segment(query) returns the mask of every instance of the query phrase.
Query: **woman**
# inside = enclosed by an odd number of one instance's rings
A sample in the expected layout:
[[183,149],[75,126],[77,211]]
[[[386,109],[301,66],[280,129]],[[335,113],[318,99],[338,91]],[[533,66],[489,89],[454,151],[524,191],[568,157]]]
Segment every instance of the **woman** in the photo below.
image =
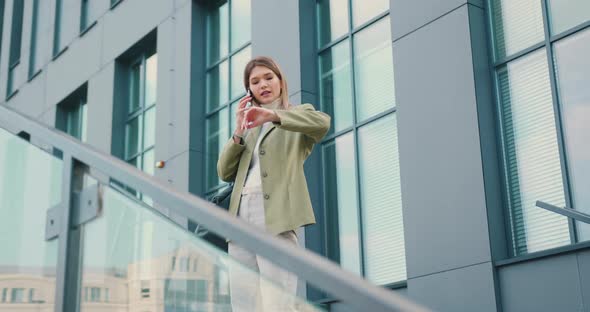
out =
[[[330,124],[330,116],[315,110],[311,104],[293,106],[288,103],[287,81],[276,63],[268,57],[257,57],[246,65],[244,73],[244,86],[249,93],[239,102],[236,114],[236,129],[232,137],[225,146],[220,156],[217,167],[219,176],[223,181],[235,181],[230,201],[230,213],[292,244],[298,244],[295,230],[302,226],[315,223],[315,219],[307,187],[303,166],[305,160],[310,154],[314,144],[320,141],[328,131]],[[276,290],[267,283],[254,283],[251,279],[230,270],[230,282],[233,311],[256,311],[256,298],[260,295],[265,311],[287,311],[292,309],[292,299],[296,292],[297,284],[297,277],[260,257],[230,242],[227,250],[231,256],[263,276],[270,277],[284,289],[288,296],[277,296]]]

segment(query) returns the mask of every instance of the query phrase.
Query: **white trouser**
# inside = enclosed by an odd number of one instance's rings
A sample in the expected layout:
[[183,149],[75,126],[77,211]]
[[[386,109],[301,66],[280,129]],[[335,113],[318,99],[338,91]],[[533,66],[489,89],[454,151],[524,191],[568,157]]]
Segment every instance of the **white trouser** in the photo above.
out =
[[[230,242],[228,246],[228,254],[244,266],[235,265],[231,266],[229,271],[232,312],[238,312],[245,311],[249,312],[254,311],[294,311],[294,300],[297,288],[297,276],[275,265],[266,259]],[[238,214],[241,219],[263,229],[265,228],[265,218],[262,192],[255,192],[251,193],[243,192]],[[298,241],[294,231],[280,233],[279,237],[285,239],[285,243],[297,245]],[[261,278],[251,272],[253,271],[260,273]]]

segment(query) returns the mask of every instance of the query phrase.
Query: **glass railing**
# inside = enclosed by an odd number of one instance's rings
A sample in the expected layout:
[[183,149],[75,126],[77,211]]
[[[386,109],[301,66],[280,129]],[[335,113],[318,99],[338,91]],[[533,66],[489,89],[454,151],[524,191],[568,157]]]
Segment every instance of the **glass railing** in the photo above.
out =
[[21,311],[23,305],[35,307],[36,311],[53,311],[55,283],[57,273],[58,239],[45,241],[46,217],[49,210],[61,203],[62,179],[62,161],[0,128],[0,311]]
[[[288,270],[297,276],[300,285],[309,285],[327,293],[344,308],[353,311],[427,311],[421,307],[394,293],[376,286],[342,269],[322,257],[268,235],[198,197],[177,191],[121,161],[99,152],[53,129],[48,128],[7,108],[0,106],[0,311],[143,311],[158,312],[187,311],[323,311],[323,306],[305,300],[305,287],[299,287],[296,294],[281,287],[274,276],[263,276],[253,268],[242,265],[209,241],[194,233],[188,224],[198,223],[219,237],[230,240],[251,251],[276,266]],[[42,150],[12,133],[26,131],[34,143],[41,142]],[[151,206],[130,193],[130,188],[152,199]]]
[[[268,306],[287,303],[298,311],[322,311],[322,309],[287,293],[267,276],[263,276],[230,258],[226,253],[178,225],[126,192],[123,188],[104,186],[101,190],[103,202],[101,216],[95,220],[83,225],[81,293],[81,311],[95,311],[98,307],[131,311],[143,306],[148,311],[233,311],[279,311],[283,309],[274,307],[263,309]],[[265,294],[258,301],[256,289],[264,289]],[[245,296],[233,296],[229,294],[244,294]]]

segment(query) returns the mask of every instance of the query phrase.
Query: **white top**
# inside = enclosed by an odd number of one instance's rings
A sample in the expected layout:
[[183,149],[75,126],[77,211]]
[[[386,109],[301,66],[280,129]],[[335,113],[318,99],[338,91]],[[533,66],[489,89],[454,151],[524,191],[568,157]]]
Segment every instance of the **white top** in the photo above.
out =
[[[259,147],[262,140],[263,136],[266,131],[271,126],[272,122],[267,122],[262,125],[252,156],[248,172],[242,192],[242,194],[250,193],[255,192],[262,192],[262,185],[260,164],[259,157]],[[263,106],[263,107],[273,109],[277,108],[281,102],[280,97],[272,103]]]

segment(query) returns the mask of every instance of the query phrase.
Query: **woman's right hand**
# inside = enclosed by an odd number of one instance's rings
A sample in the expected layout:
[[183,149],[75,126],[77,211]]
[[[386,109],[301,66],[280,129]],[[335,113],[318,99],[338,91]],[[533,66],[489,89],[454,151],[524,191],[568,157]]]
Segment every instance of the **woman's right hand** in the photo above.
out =
[[244,125],[244,119],[245,113],[249,108],[248,106],[247,108],[247,103],[252,101],[252,96],[248,95],[244,96],[239,102],[238,107],[236,113],[236,127],[234,133],[234,135],[242,137],[246,129],[246,125]]

